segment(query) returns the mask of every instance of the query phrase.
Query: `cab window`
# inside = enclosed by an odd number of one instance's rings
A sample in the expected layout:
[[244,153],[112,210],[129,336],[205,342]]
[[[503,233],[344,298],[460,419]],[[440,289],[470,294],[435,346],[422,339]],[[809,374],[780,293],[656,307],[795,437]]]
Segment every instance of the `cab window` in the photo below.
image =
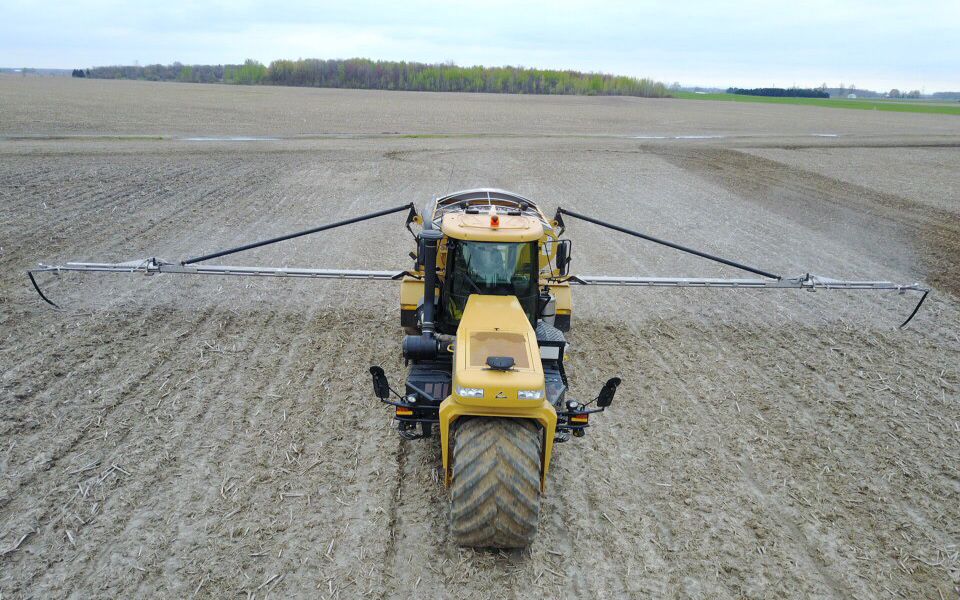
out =
[[535,323],[538,293],[539,261],[536,242],[503,243],[499,242],[472,242],[449,240],[447,273],[442,298],[441,323],[448,333],[454,333],[465,309],[467,300],[471,294],[496,295],[512,295],[517,297],[531,323]]

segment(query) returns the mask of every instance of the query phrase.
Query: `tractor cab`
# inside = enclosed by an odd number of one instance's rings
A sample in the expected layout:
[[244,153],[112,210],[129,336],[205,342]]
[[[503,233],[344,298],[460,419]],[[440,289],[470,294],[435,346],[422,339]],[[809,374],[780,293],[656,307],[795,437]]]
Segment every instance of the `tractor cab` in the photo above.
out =
[[438,332],[455,334],[471,295],[515,296],[532,327],[536,324],[539,297],[540,251],[539,242],[544,235],[543,225],[538,218],[526,215],[516,208],[492,204],[484,207],[469,207],[462,212],[450,212],[441,217],[440,229],[446,239],[444,278],[439,299]]

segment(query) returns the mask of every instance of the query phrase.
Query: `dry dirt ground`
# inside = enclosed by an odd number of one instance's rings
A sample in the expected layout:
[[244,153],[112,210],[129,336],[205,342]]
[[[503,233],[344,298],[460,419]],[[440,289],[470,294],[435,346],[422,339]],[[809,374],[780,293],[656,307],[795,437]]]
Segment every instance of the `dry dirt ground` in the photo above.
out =
[[[3,77],[0,91],[0,595],[7,597],[430,597],[957,598],[960,577],[960,118],[755,104],[660,100],[446,95],[135,83]],[[476,185],[508,188],[538,200],[550,212],[560,204],[777,272],[929,282],[935,291],[908,330],[895,328],[916,299],[884,293],[577,289],[569,364],[575,394],[586,398],[615,373],[625,378],[617,400],[586,437],[558,447],[543,504],[540,536],[528,551],[500,552],[465,550],[450,543],[437,441],[402,442],[371,392],[366,367],[381,363],[397,383],[402,377],[397,289],[388,283],[75,275],[41,280],[63,311],[40,303],[22,272],[38,261],[119,260],[150,256],[174,259]],[[407,266],[410,240],[399,215],[233,257],[231,263],[386,269]],[[737,272],[577,223],[569,223],[579,273],[734,276]],[[190,141],[187,137],[238,136],[276,138],[252,141]]]

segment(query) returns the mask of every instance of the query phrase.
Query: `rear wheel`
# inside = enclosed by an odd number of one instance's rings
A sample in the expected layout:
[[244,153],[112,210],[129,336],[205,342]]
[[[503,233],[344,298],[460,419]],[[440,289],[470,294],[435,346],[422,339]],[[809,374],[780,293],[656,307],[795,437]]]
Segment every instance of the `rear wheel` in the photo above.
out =
[[457,543],[464,546],[511,548],[526,547],[532,542],[538,526],[540,499],[541,431],[535,422],[527,419],[472,417],[457,423],[453,437],[451,503],[451,530]]

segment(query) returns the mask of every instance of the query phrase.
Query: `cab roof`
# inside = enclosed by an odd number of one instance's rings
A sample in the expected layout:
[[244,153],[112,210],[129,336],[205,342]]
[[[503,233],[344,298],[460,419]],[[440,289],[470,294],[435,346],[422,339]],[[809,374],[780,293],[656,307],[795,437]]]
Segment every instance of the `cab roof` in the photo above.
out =
[[449,237],[462,240],[490,242],[523,242],[539,240],[544,236],[544,230],[541,221],[537,218],[524,215],[512,215],[499,212],[484,211],[476,214],[461,212],[450,213],[443,215],[441,226],[442,233]]
[[[546,235],[553,235],[553,224],[544,214],[535,202],[509,191],[490,188],[468,189],[436,198],[426,211],[432,225],[451,238],[479,241],[530,241],[541,239]],[[496,213],[498,220],[492,223],[490,217]]]

